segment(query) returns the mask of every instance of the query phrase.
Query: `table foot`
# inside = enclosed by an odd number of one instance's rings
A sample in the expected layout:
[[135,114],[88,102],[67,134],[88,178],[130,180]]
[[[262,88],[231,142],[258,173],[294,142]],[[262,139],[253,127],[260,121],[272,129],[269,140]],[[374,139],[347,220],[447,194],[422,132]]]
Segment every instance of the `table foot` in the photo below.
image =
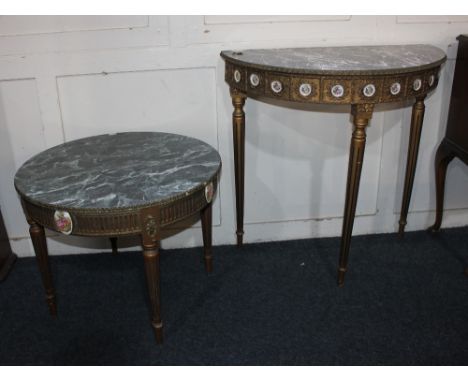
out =
[[407,223],[406,221],[399,221],[399,225],[398,234],[399,238],[403,238],[404,236],[405,231],[405,227]]
[[435,224],[427,228],[427,232],[431,234],[435,234],[434,235],[438,233],[439,231],[440,233],[440,225],[437,225]]
[[155,323],[153,321],[152,326],[154,330],[156,342],[159,344],[162,344],[163,342],[163,322]]
[[51,316],[56,317],[57,315],[57,311],[56,304],[55,295],[50,295],[52,296],[47,295],[49,296],[46,296],[47,303],[49,308],[49,312]]
[[111,237],[110,240],[111,244],[112,252],[113,255],[117,255],[118,253],[117,237]]
[[207,273],[212,273],[213,269],[212,258],[207,258],[205,257],[204,261],[205,265],[205,269]]
[[345,268],[339,268],[338,271],[338,285],[339,287],[343,287],[344,286],[344,282],[346,270]]
[[239,231],[236,232],[237,238],[237,246],[240,247],[243,245],[243,239],[244,231],[239,232]]

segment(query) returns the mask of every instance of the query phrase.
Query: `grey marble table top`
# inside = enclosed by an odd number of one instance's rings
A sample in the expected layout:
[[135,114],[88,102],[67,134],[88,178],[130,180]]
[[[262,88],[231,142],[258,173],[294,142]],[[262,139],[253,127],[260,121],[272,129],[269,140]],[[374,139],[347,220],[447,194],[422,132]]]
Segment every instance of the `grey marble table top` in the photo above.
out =
[[68,142],[49,149],[29,159],[17,172],[15,178],[15,186],[19,194],[31,201],[62,208],[123,208],[162,202],[188,192],[205,184],[220,170],[221,160],[217,151],[209,145],[199,140],[180,135],[154,132],[130,132],[95,136]]
[[446,59],[445,53],[439,48],[429,45],[384,45],[380,46],[356,46],[334,47],[289,48],[277,49],[257,49],[238,51],[224,51],[220,53],[222,57],[233,63],[244,64],[266,70],[274,70],[305,74],[347,74],[351,72],[379,73],[406,72],[438,66]]

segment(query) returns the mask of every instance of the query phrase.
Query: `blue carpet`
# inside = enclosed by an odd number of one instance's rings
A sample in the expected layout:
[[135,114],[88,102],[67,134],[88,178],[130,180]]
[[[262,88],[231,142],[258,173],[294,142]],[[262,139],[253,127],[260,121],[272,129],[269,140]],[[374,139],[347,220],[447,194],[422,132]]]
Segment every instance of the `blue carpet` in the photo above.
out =
[[142,257],[139,252],[122,253],[117,256],[107,254],[51,257],[51,264],[57,293],[58,315],[56,319],[49,316],[39,273],[34,258],[19,259],[6,281],[0,284],[0,365],[468,365],[468,279],[462,272],[468,261],[468,227],[444,230],[434,237],[424,231],[407,233],[402,240],[394,234],[359,236],[352,239],[348,275],[343,289],[336,286],[336,271],[340,238],[311,239],[246,245],[239,249],[234,246],[214,247],[214,273],[206,275],[202,262],[201,248],[170,250],[161,252],[162,309],[165,341],[163,345],[156,345],[150,324]]

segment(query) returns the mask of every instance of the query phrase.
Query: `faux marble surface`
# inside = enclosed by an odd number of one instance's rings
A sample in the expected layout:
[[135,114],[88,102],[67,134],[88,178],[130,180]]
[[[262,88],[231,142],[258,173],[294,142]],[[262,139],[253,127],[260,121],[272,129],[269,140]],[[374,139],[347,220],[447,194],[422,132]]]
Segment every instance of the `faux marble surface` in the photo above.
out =
[[446,59],[445,53],[439,48],[429,45],[388,45],[386,46],[357,46],[335,47],[292,48],[276,49],[258,49],[238,51],[224,51],[220,54],[230,61],[276,70],[286,69],[291,72],[317,74],[328,72],[339,74],[343,72],[357,71],[376,72],[400,70],[409,71],[433,64],[438,65]]
[[189,191],[209,180],[218,172],[221,162],[218,152],[209,145],[196,139],[174,134],[151,132],[131,132],[90,137],[65,143],[42,152],[24,163],[15,176],[15,186],[19,193],[34,201],[62,208],[107,208],[130,207],[161,201]]

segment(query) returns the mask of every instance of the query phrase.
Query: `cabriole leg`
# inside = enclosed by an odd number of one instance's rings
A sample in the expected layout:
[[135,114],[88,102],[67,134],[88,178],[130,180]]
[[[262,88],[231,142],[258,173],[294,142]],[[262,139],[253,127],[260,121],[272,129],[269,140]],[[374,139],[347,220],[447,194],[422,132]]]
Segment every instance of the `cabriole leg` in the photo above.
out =
[[430,231],[435,232],[439,231],[441,225],[443,213],[444,193],[446,176],[446,172],[448,164],[454,159],[454,154],[444,139],[439,146],[436,153],[434,165],[435,167],[436,196],[436,216],[434,225],[429,228]]

